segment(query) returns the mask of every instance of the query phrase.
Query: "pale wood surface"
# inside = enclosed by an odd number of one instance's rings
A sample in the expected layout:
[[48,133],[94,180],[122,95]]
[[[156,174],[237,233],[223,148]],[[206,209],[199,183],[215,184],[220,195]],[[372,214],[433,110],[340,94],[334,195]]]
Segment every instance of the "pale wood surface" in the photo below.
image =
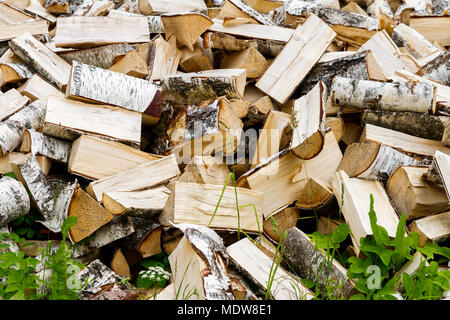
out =
[[450,211],[448,212],[442,213],[435,215],[430,216],[415,220],[411,225],[411,232],[417,232],[419,235],[419,246],[424,246],[427,242],[432,241],[436,241],[443,240],[449,236],[450,236]]
[[41,99],[45,100],[51,96],[60,97],[64,97],[64,94],[52,85],[46,81],[39,75],[35,74],[29,79],[21,86],[17,90],[22,94],[28,97],[32,101],[36,101],[34,100]]
[[20,110],[29,102],[29,98],[20,94],[16,89],[11,89],[6,92],[0,96],[0,120],[3,120],[9,117],[13,114]]
[[3,25],[0,31],[0,41],[5,41],[10,40],[14,38],[19,37],[26,33],[29,33],[33,35],[39,35],[48,33],[48,26],[47,22],[43,20],[33,21],[23,23],[15,24]]

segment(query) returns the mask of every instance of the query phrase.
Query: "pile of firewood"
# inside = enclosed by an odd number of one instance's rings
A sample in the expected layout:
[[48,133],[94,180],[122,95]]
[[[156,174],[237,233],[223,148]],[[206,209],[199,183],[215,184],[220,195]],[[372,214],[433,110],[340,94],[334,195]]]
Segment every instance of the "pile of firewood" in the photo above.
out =
[[[450,6],[447,0],[75,0],[0,0],[0,174],[14,172],[16,179],[4,175],[0,180],[0,227],[7,231],[10,223],[35,208],[40,212],[42,229],[56,239],[66,217],[77,216],[77,222],[69,231],[70,243],[79,245],[73,257],[88,264],[77,277],[95,279],[82,292],[84,299],[137,299],[135,291],[120,279],[135,279],[134,269],[143,259],[167,252],[172,273],[170,284],[157,295],[157,299],[174,299],[176,293],[197,289],[190,299],[257,299],[264,296],[272,270],[275,248],[286,229],[285,258],[296,274],[280,266],[275,272],[271,295],[276,299],[310,299],[315,296],[296,276],[314,281],[324,256],[301,229],[298,217],[319,215],[317,229],[326,234],[345,221],[353,234],[347,251],[356,256],[360,254],[360,238],[372,235],[368,214],[372,194],[378,223],[394,238],[401,212],[407,215],[409,230],[419,233],[421,245],[450,236],[450,52]],[[346,299],[355,292],[353,283],[337,261],[325,272],[343,283],[339,294]],[[344,219],[337,219],[340,209]]]

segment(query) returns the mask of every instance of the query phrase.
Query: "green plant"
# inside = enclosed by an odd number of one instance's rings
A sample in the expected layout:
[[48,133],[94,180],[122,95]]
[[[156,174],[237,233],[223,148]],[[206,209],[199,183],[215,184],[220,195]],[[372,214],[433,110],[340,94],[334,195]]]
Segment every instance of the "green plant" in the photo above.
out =
[[15,233],[29,240],[40,240],[45,238],[46,236],[37,231],[39,227],[37,222],[40,218],[40,214],[36,208],[31,208],[28,214],[17,219],[11,222],[12,230]]
[[[188,284],[184,287],[183,291],[182,296],[181,295],[182,300],[187,300],[194,295],[198,297],[199,295],[197,288],[195,287],[188,290],[189,284]],[[190,259],[184,271],[183,275],[176,291],[175,298],[175,300],[179,300],[185,277],[190,266],[192,260]],[[175,275],[177,272],[177,260],[176,258],[175,265]]]
[[168,257],[166,253],[161,253],[145,259],[140,262],[140,264],[145,270],[140,271],[136,280],[136,287],[141,288],[147,289],[154,288],[154,292],[153,296],[155,300],[156,298],[157,288],[163,289],[166,285],[168,280],[170,280],[170,267]]

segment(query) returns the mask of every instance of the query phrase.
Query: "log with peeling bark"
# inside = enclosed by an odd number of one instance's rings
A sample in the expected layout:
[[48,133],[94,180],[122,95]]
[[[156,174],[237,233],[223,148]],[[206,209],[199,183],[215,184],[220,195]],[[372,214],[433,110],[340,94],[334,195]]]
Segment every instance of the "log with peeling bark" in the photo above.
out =
[[250,23],[257,23],[270,26],[275,26],[275,24],[265,15],[259,12],[241,0],[228,0],[222,5],[220,13],[216,17],[217,19],[234,18],[246,18],[250,20]]
[[344,171],[340,170],[335,175],[332,185],[333,191],[344,216],[345,220],[350,227],[353,246],[357,255],[360,255],[360,239],[372,234],[368,212],[368,208],[370,208],[370,195],[372,195],[374,200],[374,209],[377,219],[377,224],[382,226],[386,229],[387,233],[390,237],[395,237],[399,219],[394,209],[390,203],[388,196],[383,186],[380,181],[367,180],[356,178],[350,178]]
[[450,119],[445,116],[435,116],[424,113],[410,112],[395,112],[371,110],[365,110],[362,116],[362,122],[381,127],[397,131],[427,139],[438,140],[442,140],[445,128],[450,125]]
[[308,94],[295,101],[292,116],[292,121],[291,125],[292,135],[290,142],[289,149],[293,154],[301,159],[307,160],[316,156],[323,148],[325,137],[325,105],[327,100],[326,87],[320,80]]
[[424,176],[425,179],[432,182],[437,184],[442,185],[445,190],[450,204],[450,155],[445,154],[437,150],[434,156],[432,163],[428,172]]
[[379,18],[382,14],[386,15],[389,17],[393,18],[395,16],[394,15],[388,2],[388,0],[375,0],[368,6],[367,11],[367,13],[371,16],[375,18]]
[[71,142],[64,140],[48,136],[36,131],[33,129],[27,129],[24,133],[22,143],[20,149],[21,152],[31,152],[32,155],[38,155],[45,156],[50,159],[58,162],[67,163],[69,156],[71,148]]
[[5,225],[12,221],[25,215],[29,212],[30,208],[30,200],[26,190],[22,183],[8,176],[5,176],[0,179],[0,226]]
[[108,193],[111,198],[111,192],[119,191],[124,192],[129,192],[143,190],[166,182],[180,174],[180,172],[174,154],[157,160],[145,162],[133,168],[105,178],[92,182],[86,190],[98,201],[102,200],[103,193]]
[[49,96],[64,97],[64,94],[52,85],[46,81],[40,76],[35,74],[17,89],[21,94],[28,97],[32,101],[39,100],[37,99],[47,100]]
[[77,187],[77,181],[54,185],[49,182],[42,171],[37,160],[33,155],[23,160],[11,164],[13,171],[19,179],[27,188],[30,192],[33,202],[39,211],[43,216],[45,220],[41,222],[49,229],[55,232],[60,232],[61,226],[68,214],[71,201]]
[[401,166],[394,171],[387,182],[387,191],[393,202],[400,212],[405,214],[409,220],[450,210],[450,205],[444,188],[428,182],[421,177],[428,172],[428,167],[405,167]]
[[244,92],[246,76],[246,69],[221,69],[219,70],[207,70],[194,73],[178,74],[165,76],[161,77],[161,85],[163,93],[163,99],[170,102],[181,104],[186,104],[198,102],[222,96],[225,96],[229,99],[238,98],[242,98]]
[[[297,228],[295,227],[288,230],[286,238],[284,242],[284,257],[299,277],[308,279],[319,284],[319,289],[324,296],[329,296],[340,297],[345,299],[349,297],[355,289],[355,284],[346,276],[347,271],[335,258],[331,262],[326,257],[324,252],[316,248],[314,243],[309,239],[307,235]],[[334,287],[330,293],[326,287],[332,282]],[[319,275],[317,270],[324,270]]]
[[108,105],[89,104],[68,99],[53,97],[49,97],[47,101],[47,109],[44,124],[42,130],[44,134],[73,141],[83,134],[87,134],[99,136],[104,138],[122,142],[137,148],[140,144],[141,136],[141,127],[142,117],[141,113]]
[[398,47],[403,47],[407,49],[410,54],[414,57],[418,59],[432,54],[440,50],[429,41],[421,34],[417,31],[411,27],[401,23],[395,27],[391,36],[392,40],[395,42]]
[[[273,284],[270,289],[270,296],[277,300],[310,300],[314,298],[314,294],[305,287],[293,276],[285,271],[283,268],[279,267],[272,274],[273,261],[261,250],[248,239],[245,238],[227,247],[227,252],[232,262],[239,267],[247,278],[265,291],[269,289],[267,281],[271,275],[273,278]],[[280,259],[279,255],[276,260]]]
[[230,173],[228,167],[222,159],[217,158],[209,156],[194,156],[189,164],[186,165],[183,171],[183,174],[179,177],[177,181],[184,182],[191,182],[207,184],[211,184],[224,185],[226,182]]
[[365,109],[372,109],[386,111],[396,111],[398,112],[405,111],[427,113],[435,111],[436,97],[436,90],[432,85],[425,83],[415,83],[417,84],[398,82],[384,82],[368,80],[357,80],[349,78],[337,77],[332,80],[331,93],[332,104],[344,107],[351,107]]
[[162,227],[160,224],[146,217],[131,217],[135,230],[135,232],[128,236],[120,240],[120,246],[124,248],[138,253],[142,258],[146,258],[156,254],[160,254],[162,252],[160,240],[161,237]]
[[433,156],[437,150],[450,155],[450,149],[442,145],[441,142],[433,140],[421,138],[381,127],[369,124],[366,124],[362,133],[361,136],[360,142],[365,142],[370,141],[386,145],[404,152],[424,157],[429,156]]
[[130,43],[150,42],[148,24],[146,17],[73,17],[63,17],[57,19],[56,33],[54,39],[56,47],[84,48],[87,47],[121,43],[125,42]]
[[139,54],[135,50],[131,50],[126,54],[118,58],[108,70],[139,78],[145,78],[148,74],[148,69],[147,64]]
[[52,14],[46,9],[43,6],[38,0],[30,0],[27,5],[24,9],[25,12],[41,18],[46,20],[51,24],[57,23],[56,22],[56,17]]
[[177,70],[181,57],[182,53],[176,46],[176,38],[172,37],[166,41],[160,35],[157,39],[153,40],[153,45],[151,49],[150,55],[149,68],[150,71],[149,76],[149,81],[160,80],[164,76],[175,74]]
[[16,55],[17,55],[26,63],[34,69],[39,74],[61,90],[64,90],[68,83],[70,71],[70,65],[52,51],[46,46],[37,40],[29,33],[25,33],[19,37],[15,38],[8,43]]
[[13,114],[25,107],[29,101],[29,98],[20,94],[15,88],[9,90],[0,96],[0,120],[4,120],[8,118]]
[[[263,196],[258,192],[242,188],[237,188],[237,200],[239,204],[239,212],[236,206],[236,193],[234,187],[230,186],[225,187],[218,185],[181,182],[175,181],[172,187],[171,193],[163,211],[159,217],[160,223],[164,226],[169,226],[173,223],[192,223],[213,228],[222,229],[235,230],[239,229],[248,232],[258,232],[260,226],[262,226],[262,204]],[[217,204],[220,200],[220,203],[216,210]]]
[[160,17],[163,23],[166,39],[168,39],[174,35],[180,47],[185,46],[190,50],[194,50],[193,45],[197,40],[200,35],[207,30],[209,26],[213,25],[213,21],[208,17],[204,15],[197,13],[185,13],[181,14],[165,14]]
[[23,135],[25,129],[37,129],[42,126],[46,110],[46,102],[41,100],[37,100],[25,107],[21,110],[14,114],[5,121],[0,122],[0,147],[2,155],[5,156],[7,152],[12,151],[19,146],[22,141]]
[[85,244],[90,248],[100,248],[120,239],[122,239],[132,234],[135,230],[134,226],[130,217],[124,216],[116,216],[112,220],[95,231],[89,238]]
[[[199,300],[235,300],[233,293],[230,279],[226,262],[227,254],[223,241],[214,231],[206,227],[190,224],[183,223],[175,226],[185,234],[175,250],[170,254],[169,259],[171,269],[175,287],[179,293],[179,299]],[[198,293],[186,296],[194,290]]]
[[35,74],[35,71],[23,62],[7,63],[9,62],[0,62],[0,70],[2,74],[3,79],[5,83],[17,83],[30,78]]
[[151,154],[141,151],[118,142],[104,140],[100,138],[84,135],[73,142],[68,164],[68,168],[69,172],[94,180],[100,179],[131,169],[143,163],[161,158],[161,156]]
[[[66,94],[68,98],[88,101],[92,101],[114,105],[133,111],[142,113],[144,124],[155,124],[159,119],[161,111],[161,91],[159,87],[145,80],[129,76],[123,74],[84,64],[73,61],[72,68]],[[94,83],[98,85],[90,87]],[[133,92],[132,96],[129,92]]]
[[400,165],[404,166],[423,165],[424,163],[390,147],[371,142],[364,143],[351,143],[346,149],[342,160],[339,166],[338,170],[343,170],[351,178],[356,177],[371,180],[387,180],[390,176]]
[[411,232],[416,232],[419,236],[419,246],[422,247],[428,242],[442,242],[446,240],[450,235],[450,211],[438,214],[418,219],[413,221],[410,227]]
[[[282,104],[286,102],[289,97],[306,76],[334,38],[336,34],[332,29],[315,15],[310,15],[302,26],[298,26],[287,44],[259,80],[256,84],[256,87],[267,94],[272,98]],[[318,39],[317,41],[310,41],[311,38]],[[307,55],[308,59],[304,59]]]
[[[282,237],[283,233],[291,228],[296,226],[300,215],[299,209],[295,207],[287,207],[269,217],[264,220],[263,227],[264,234],[268,236],[272,241],[279,242]],[[273,223],[274,220],[275,226]]]
[[435,81],[447,86],[450,86],[450,78],[448,75],[448,67],[450,63],[450,52],[443,53],[445,54],[440,55],[423,66],[422,71],[425,78]]
[[332,28],[337,34],[336,38],[350,44],[361,45],[373,36],[379,28],[379,22],[375,18],[347,12],[333,8],[326,7],[310,1],[301,1],[295,0],[290,2],[286,8],[286,15],[285,24],[292,26],[296,26],[299,22],[303,22],[309,13],[314,13]]
[[0,41],[5,41],[10,40],[28,33],[32,35],[43,35],[48,34],[49,30],[48,29],[48,22],[43,20],[32,20],[25,22],[16,24],[2,25],[2,29],[0,31]]
[[207,8],[203,0],[142,0],[138,0],[138,4],[139,10],[142,14],[147,15],[157,15],[165,13],[177,13],[197,11],[206,11]]

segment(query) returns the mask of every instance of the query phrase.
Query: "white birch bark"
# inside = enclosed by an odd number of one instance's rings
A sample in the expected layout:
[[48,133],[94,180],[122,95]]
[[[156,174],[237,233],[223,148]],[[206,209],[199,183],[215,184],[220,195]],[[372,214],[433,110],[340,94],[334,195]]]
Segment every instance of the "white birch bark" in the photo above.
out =
[[92,248],[100,248],[115,241],[126,237],[132,234],[135,230],[132,222],[130,217],[119,216],[114,218],[110,222],[96,230],[90,238],[86,245]]
[[392,18],[394,17],[394,15],[390,6],[387,0],[374,0],[371,5],[367,7],[367,13],[371,16],[375,18],[379,18],[381,14],[381,13],[386,15]]
[[33,129],[27,129],[24,133],[24,140],[22,144],[21,151],[26,152],[31,152],[32,155],[42,155],[47,157],[52,160],[60,162],[67,163],[69,156],[71,148],[71,142],[64,140],[48,136],[38,132]]
[[449,51],[439,56],[428,63],[422,68],[423,73],[423,77],[440,83],[446,86],[450,86],[450,53]]
[[394,28],[391,37],[398,47],[402,47],[406,48],[411,55],[415,58],[419,58],[427,56],[435,52],[440,50],[429,41],[422,35],[414,29],[405,24],[401,23]]
[[241,10],[241,11],[257,21],[258,22],[264,25],[275,26],[275,23],[274,23],[263,14],[257,11],[245,3],[244,1],[240,0],[227,0],[231,3]]
[[151,115],[155,116],[155,111],[153,105],[160,107],[160,96],[161,92],[159,87],[147,81],[115,72],[73,61],[72,72],[69,80],[70,84],[68,94],[71,97],[88,99],[114,105],[122,107],[126,109],[143,113],[147,115]]
[[371,109],[389,111],[406,111],[427,113],[432,110],[435,103],[435,87],[426,83],[420,83],[384,82],[365,80],[356,80],[348,78],[336,77],[333,81],[331,89],[331,96],[333,104],[344,107],[352,107],[362,109]]
[[23,80],[31,78],[35,73],[35,71],[26,64],[24,63],[15,62],[17,63],[0,63],[0,65],[5,65],[11,68],[17,73],[20,78],[20,80]]
[[8,223],[20,217],[25,215],[29,212],[30,208],[30,201],[26,190],[22,183],[8,176],[4,176],[4,177],[0,179],[0,226],[6,225]]

